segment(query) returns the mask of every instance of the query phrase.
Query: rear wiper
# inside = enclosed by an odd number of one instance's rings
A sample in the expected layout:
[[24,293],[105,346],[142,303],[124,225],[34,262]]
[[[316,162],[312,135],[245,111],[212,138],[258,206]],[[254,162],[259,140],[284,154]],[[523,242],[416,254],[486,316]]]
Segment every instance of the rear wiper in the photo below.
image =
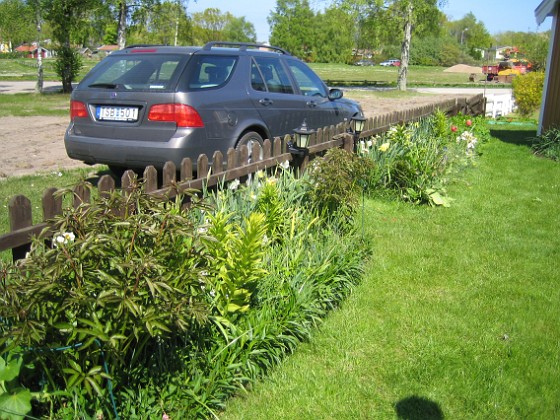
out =
[[101,88],[112,89],[116,89],[119,85],[111,83],[94,83],[87,86],[90,88]]

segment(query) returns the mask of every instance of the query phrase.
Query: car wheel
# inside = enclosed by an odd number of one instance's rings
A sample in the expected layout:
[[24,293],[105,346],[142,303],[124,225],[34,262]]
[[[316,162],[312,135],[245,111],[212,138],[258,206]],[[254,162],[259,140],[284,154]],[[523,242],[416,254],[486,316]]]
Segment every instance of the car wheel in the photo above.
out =
[[247,146],[248,150],[249,163],[254,160],[252,155],[254,143],[259,145],[259,160],[263,158],[263,138],[258,133],[253,131],[249,131],[242,135],[238,141],[236,147],[237,150],[243,145]]

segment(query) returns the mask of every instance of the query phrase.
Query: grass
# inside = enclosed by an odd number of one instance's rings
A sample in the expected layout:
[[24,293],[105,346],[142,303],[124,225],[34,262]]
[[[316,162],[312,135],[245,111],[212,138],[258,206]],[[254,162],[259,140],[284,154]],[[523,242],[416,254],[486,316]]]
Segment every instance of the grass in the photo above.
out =
[[69,116],[69,104],[70,100],[68,94],[37,94],[19,93],[17,94],[8,94],[0,95],[0,117],[13,116]]
[[[380,82],[381,84],[396,85],[398,73],[398,67],[393,67],[373,66],[365,67],[340,64],[311,63],[310,67],[330,85],[334,81],[340,82],[357,81]],[[408,71],[407,86],[477,86],[479,85],[468,81],[469,74],[461,73],[444,72],[445,67],[419,66],[410,66]],[[502,85],[492,85],[492,87],[497,87]]]
[[[0,59],[0,80],[18,81],[21,80],[36,80],[37,76],[37,60],[29,58],[21,58],[19,59]],[[45,81],[59,81],[59,79],[54,68],[55,58],[47,58],[43,60],[43,73]],[[83,59],[83,67],[80,73],[80,79],[96,64],[99,62],[99,58],[95,59]]]
[[557,209],[560,192],[560,165],[531,155],[528,138],[534,136],[534,126],[517,127],[493,131],[494,139],[484,147],[479,167],[466,172],[463,179],[449,190],[455,201],[451,208],[420,208],[382,200],[368,199],[365,206],[366,234],[373,239],[374,254],[363,282],[340,310],[332,314],[310,343],[304,345],[268,378],[256,385],[251,393],[231,401],[221,419],[272,418],[292,419],[447,418],[459,419],[516,418],[558,418],[560,414],[560,338],[559,310],[560,300],[560,220]]

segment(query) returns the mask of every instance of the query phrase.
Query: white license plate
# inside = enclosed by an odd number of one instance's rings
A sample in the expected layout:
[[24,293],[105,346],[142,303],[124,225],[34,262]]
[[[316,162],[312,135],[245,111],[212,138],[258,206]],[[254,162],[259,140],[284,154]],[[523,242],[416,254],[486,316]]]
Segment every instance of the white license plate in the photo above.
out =
[[100,106],[96,107],[96,117],[98,120],[119,121],[131,121],[133,122],[138,120],[138,107],[122,107]]

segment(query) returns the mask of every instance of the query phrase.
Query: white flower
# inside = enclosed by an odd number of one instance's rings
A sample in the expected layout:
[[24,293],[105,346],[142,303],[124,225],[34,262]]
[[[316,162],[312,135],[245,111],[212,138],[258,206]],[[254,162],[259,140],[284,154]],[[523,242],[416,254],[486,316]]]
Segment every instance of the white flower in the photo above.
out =
[[234,179],[230,184],[228,188],[231,190],[235,190],[239,187],[240,183],[240,180],[238,179]]
[[290,163],[287,159],[286,161],[283,161],[280,165],[280,167],[286,170],[289,169],[290,165]]
[[70,243],[74,242],[75,238],[75,235],[71,232],[65,232],[59,235],[58,235],[54,238],[55,242],[57,245],[61,245]]
[[58,172],[57,176],[58,174],[58,177],[62,177],[63,176],[62,172]]
[[371,148],[373,145],[374,144],[372,140],[368,140],[367,143],[366,142],[368,148]]

